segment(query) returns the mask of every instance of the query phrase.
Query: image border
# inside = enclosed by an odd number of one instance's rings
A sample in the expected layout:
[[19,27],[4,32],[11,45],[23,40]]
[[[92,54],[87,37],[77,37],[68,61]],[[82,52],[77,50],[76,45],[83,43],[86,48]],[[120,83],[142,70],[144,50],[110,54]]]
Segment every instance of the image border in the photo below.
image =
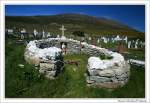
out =
[[[150,67],[150,54],[149,56],[150,50],[150,27],[150,1],[142,1],[136,0],[128,1],[122,0],[118,1],[114,0],[108,1],[94,1],[90,0],[84,1],[62,1],[63,0],[47,1],[42,0],[40,1],[15,1],[11,0],[13,1],[1,1],[0,4],[0,62],[0,102],[5,103],[13,102],[14,103],[23,103],[30,102],[43,103],[66,102],[76,102],[97,103],[101,103],[99,102],[106,103],[119,103],[117,102],[126,103],[149,103],[150,97],[149,99],[150,93],[149,95],[150,88],[149,90],[150,84]],[[5,5],[145,5],[145,98],[5,98]]]

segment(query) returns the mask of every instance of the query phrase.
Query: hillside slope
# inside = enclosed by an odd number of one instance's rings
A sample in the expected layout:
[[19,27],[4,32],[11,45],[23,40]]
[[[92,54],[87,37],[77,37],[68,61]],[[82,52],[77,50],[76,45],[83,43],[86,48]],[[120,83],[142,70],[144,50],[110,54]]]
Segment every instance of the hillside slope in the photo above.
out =
[[58,29],[60,28],[62,24],[66,26],[64,27],[67,28],[66,32],[64,33],[68,34],[72,33],[74,31],[82,31],[86,33],[91,35],[95,35],[116,34],[120,34],[132,36],[144,36],[144,33],[142,33],[127,26],[116,21],[100,17],[99,18],[87,15],[75,14],[58,14],[58,15],[40,16],[6,16],[5,21],[6,19],[6,28],[10,28],[14,27],[21,28],[25,28],[30,32],[32,32],[34,28],[40,31],[44,30],[47,31],[54,33],[60,33],[62,32]]

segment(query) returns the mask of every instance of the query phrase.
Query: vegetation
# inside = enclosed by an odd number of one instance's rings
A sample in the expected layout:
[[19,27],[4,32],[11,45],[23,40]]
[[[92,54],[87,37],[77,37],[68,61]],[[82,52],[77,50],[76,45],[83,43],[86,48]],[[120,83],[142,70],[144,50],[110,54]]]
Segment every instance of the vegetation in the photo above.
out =
[[101,53],[100,58],[101,60],[106,59],[112,59],[113,57],[108,55],[102,54]]
[[70,35],[71,34],[75,31],[85,31],[83,32],[90,35],[88,36],[92,36],[107,35],[113,35],[111,34],[117,35],[115,34],[126,35],[136,37],[136,36],[144,38],[144,33],[138,31],[133,29],[133,28],[127,26],[116,21],[100,17],[98,18],[87,15],[75,14],[58,14],[60,15],[38,16],[6,16],[6,28],[14,28],[14,27],[19,29],[24,28],[26,28],[28,32],[33,32],[34,29],[37,29],[39,33],[41,30],[41,33],[43,29],[47,32],[49,32],[53,34],[59,34],[62,32],[58,29],[60,28],[62,24],[66,26],[64,27],[68,29],[65,32],[66,35]]
[[72,34],[76,36],[83,37],[85,37],[84,32],[80,31],[74,31]]
[[[46,79],[43,75],[40,75],[38,71],[33,65],[29,65],[29,64],[25,62],[23,54],[24,54],[24,52],[25,46],[21,44],[16,44],[15,40],[6,39],[5,49],[5,94],[6,98],[41,98],[39,97],[48,98],[90,98],[140,98],[144,98],[145,96],[145,69],[143,68],[138,67],[134,66],[131,66],[131,75],[128,83],[124,86],[120,88],[113,90],[104,89],[98,88],[87,87],[86,84],[86,80],[85,75],[86,71],[86,67],[88,56],[84,54],[80,55],[75,54],[73,55],[66,55],[63,60],[70,60],[70,59],[74,60],[79,61],[79,66],[72,65],[66,64],[62,74],[61,72],[55,80],[50,80]],[[23,67],[19,67],[18,64],[22,64],[25,66]]]

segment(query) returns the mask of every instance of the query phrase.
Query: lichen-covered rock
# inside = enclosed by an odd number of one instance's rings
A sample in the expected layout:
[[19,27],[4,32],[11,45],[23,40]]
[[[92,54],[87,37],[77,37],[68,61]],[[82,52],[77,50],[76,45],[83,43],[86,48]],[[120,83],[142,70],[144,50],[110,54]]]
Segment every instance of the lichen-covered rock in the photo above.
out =
[[[115,88],[120,87],[126,84],[129,78],[130,72],[130,68],[129,64],[125,61],[120,61],[119,65],[116,65],[117,61],[114,61],[114,65],[110,64],[109,65],[109,60],[108,63],[104,62],[104,63],[103,65],[103,60],[100,60],[98,57],[90,57],[89,60],[87,68],[88,75],[87,76],[87,85],[90,86],[97,86],[103,88]],[[91,64],[95,64],[90,62],[96,62],[98,61],[94,61],[95,59],[95,58],[99,59],[101,64],[101,66],[100,64],[98,68],[98,64],[96,69],[94,65],[93,67]],[[93,58],[94,60],[90,60]],[[89,66],[90,64],[91,66]],[[103,66],[104,65],[106,66]]]
[[24,56],[26,61],[30,64],[35,64],[33,65],[39,66],[39,71],[40,73],[46,75],[44,76],[50,79],[54,79],[57,74],[60,70],[61,68],[62,70],[63,62],[62,56],[61,54],[61,50],[60,48],[52,47],[42,48],[38,48],[40,47],[40,43],[43,43],[40,41],[34,40],[36,41],[30,41],[26,48]]

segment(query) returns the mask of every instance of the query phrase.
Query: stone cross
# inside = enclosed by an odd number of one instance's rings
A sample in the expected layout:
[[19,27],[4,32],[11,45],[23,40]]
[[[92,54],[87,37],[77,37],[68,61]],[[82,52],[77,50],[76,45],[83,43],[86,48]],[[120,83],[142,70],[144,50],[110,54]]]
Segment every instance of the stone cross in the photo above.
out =
[[66,29],[65,30],[64,25],[61,25],[63,26],[59,29],[62,31],[62,36],[64,36],[64,32]]

